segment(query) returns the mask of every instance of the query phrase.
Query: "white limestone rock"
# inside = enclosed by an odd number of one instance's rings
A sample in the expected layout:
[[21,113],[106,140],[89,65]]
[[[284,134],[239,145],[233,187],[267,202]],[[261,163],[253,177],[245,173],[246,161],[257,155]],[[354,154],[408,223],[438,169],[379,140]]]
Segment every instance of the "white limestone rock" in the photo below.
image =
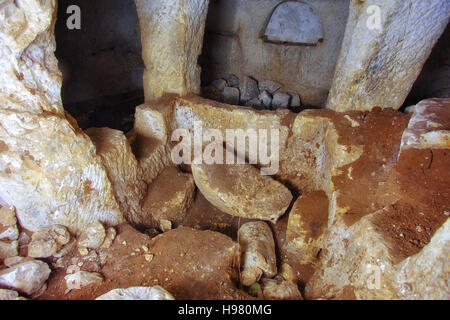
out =
[[156,286],[152,287],[132,287],[124,289],[114,289],[96,298],[96,300],[175,300],[173,296],[170,293],[160,286]]
[[78,239],[78,246],[82,248],[97,249],[102,245],[104,241],[106,236],[106,232],[104,226],[99,222],[94,222],[86,227],[86,228],[80,235]]
[[7,259],[5,258],[13,257],[18,255],[18,241],[0,241],[0,260]]
[[99,285],[103,283],[103,278],[101,274],[96,272],[89,272],[80,270],[73,273],[67,274],[64,278],[66,282],[67,292],[75,289],[79,290],[83,287],[90,285]]
[[315,45],[323,38],[323,30],[319,18],[307,4],[294,1],[286,1],[278,5],[273,12],[264,32],[265,41],[280,43],[304,44]]
[[40,292],[49,276],[51,271],[46,263],[37,260],[33,260],[17,264],[9,268],[0,271],[0,285],[8,287],[28,295],[34,295]]
[[17,240],[19,236],[19,231],[17,225],[17,221],[14,207],[0,207],[0,240],[5,240],[10,241]]
[[61,248],[69,242],[71,238],[70,234],[64,226],[58,225],[54,225],[49,227],[40,229],[32,235],[31,241],[28,245],[28,256],[36,258],[46,258],[51,256],[58,252]]

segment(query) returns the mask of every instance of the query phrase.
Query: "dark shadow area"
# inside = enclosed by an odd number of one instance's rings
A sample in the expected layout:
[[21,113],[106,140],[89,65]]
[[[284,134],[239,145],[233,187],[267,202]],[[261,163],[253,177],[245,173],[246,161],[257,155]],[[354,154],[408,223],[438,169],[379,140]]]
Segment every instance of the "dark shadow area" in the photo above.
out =
[[404,107],[417,104],[421,100],[434,97],[441,98],[450,98],[450,28],[448,25],[443,34],[433,49],[420,74],[413,86],[403,106]]
[[[55,31],[57,46],[56,53],[63,76],[62,97],[64,108],[75,117],[79,125],[83,129],[94,126],[99,127],[106,126],[126,132],[132,127],[135,107],[144,101],[142,78],[144,66],[141,56],[140,32],[136,8],[133,0],[59,0],[58,5],[58,15]],[[81,29],[69,30],[66,23],[71,14],[67,13],[67,8],[75,3],[81,10]]]

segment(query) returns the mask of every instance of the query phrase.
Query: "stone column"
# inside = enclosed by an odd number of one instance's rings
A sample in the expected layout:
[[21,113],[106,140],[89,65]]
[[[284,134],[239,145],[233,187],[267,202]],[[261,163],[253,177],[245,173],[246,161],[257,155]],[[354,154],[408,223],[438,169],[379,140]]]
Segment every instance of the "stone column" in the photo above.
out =
[[376,106],[398,109],[403,103],[420,72],[434,45],[445,29],[450,19],[450,2],[446,0],[428,0],[424,1],[410,0],[351,0],[350,11],[345,34],[332,85],[327,102],[327,108],[338,111],[357,110],[369,110]]
[[201,52],[207,11],[209,0],[135,0],[141,29],[141,36],[143,52],[142,56],[146,67],[144,74],[144,88],[146,101],[150,101],[161,97],[163,93],[173,93],[183,95],[190,93],[200,93],[200,68],[196,63]]

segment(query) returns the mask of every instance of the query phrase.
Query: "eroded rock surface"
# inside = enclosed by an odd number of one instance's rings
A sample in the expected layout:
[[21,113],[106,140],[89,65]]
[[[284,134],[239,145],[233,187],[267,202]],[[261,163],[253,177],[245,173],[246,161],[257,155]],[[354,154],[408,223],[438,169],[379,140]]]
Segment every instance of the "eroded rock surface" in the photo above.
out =
[[173,296],[161,286],[155,286],[153,287],[132,287],[125,289],[115,289],[98,297],[96,300],[174,300]]
[[9,268],[0,271],[0,285],[15,289],[16,290],[28,295],[33,295],[40,292],[49,276],[51,271],[46,263],[37,260],[33,260],[17,264]]

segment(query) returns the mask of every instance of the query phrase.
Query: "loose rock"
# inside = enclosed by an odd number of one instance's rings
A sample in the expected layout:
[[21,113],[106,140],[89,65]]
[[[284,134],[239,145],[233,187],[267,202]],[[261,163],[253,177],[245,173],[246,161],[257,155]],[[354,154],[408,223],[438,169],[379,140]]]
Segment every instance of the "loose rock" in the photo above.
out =
[[232,74],[229,74],[223,78],[226,80],[229,87],[239,87],[239,78]]
[[262,102],[263,106],[267,109],[270,109],[272,102],[273,97],[272,96],[267,90],[263,90],[259,96],[259,100]]
[[49,227],[40,229],[32,235],[32,239],[28,246],[28,256],[36,258],[44,258],[52,256],[54,254],[70,241],[70,234],[64,226],[58,225],[54,225]]
[[117,233],[115,229],[116,228],[110,227],[106,230],[106,234],[105,239],[101,246],[101,248],[109,248],[112,244],[115,238]]
[[275,223],[281,215],[285,213],[292,199],[292,195],[289,190],[280,183],[270,177],[261,175],[260,171],[251,165],[247,164],[226,165],[194,165],[193,163],[192,168],[195,183],[207,200],[222,211],[235,216],[272,221]]
[[0,285],[12,288],[28,295],[33,295],[39,292],[45,283],[49,276],[51,271],[46,263],[37,260],[33,260],[17,264],[10,268],[0,271]]
[[271,278],[276,275],[277,271],[276,262],[275,245],[271,229],[266,222],[259,222],[250,222],[241,226],[238,233],[239,242],[242,254],[242,265],[241,280],[244,285],[249,286],[259,280],[263,274],[267,277]]
[[215,80],[210,84],[215,87],[220,91],[223,91],[226,86],[228,86],[227,81],[223,79],[216,79],[218,80]]
[[289,105],[291,97],[288,93],[277,93],[273,96],[272,105],[272,109],[279,109],[283,108],[284,109],[289,107]]
[[17,240],[19,236],[19,233],[17,225],[17,221],[14,207],[0,207],[0,240],[8,240],[10,241]]
[[173,296],[170,293],[160,286],[155,286],[153,287],[132,287],[125,289],[114,289],[105,294],[104,294],[95,299],[97,300],[175,300]]
[[0,260],[3,260],[7,258],[17,256],[18,254],[18,241],[14,241],[8,242],[4,241],[0,241]]
[[106,233],[105,229],[100,222],[94,222],[86,227],[86,228],[81,234],[78,240],[78,246],[92,249],[96,249],[100,247],[105,239]]
[[88,272],[80,270],[70,274],[66,275],[65,277],[67,289],[67,291],[70,291],[74,289],[80,289],[83,287],[90,285],[95,285],[93,284],[99,285],[103,283],[103,278],[101,274],[100,273],[92,272]]
[[259,83],[259,88],[260,92],[266,91],[271,94],[273,94],[282,87],[282,84],[278,82],[270,80],[261,80]]
[[256,109],[261,109],[263,108],[263,104],[262,103],[258,98],[255,98],[250,100],[244,105],[252,107]]
[[222,93],[222,100],[224,103],[234,105],[238,105],[240,100],[240,92],[238,88],[232,87],[225,87]]
[[248,101],[258,97],[259,95],[259,91],[257,82],[253,79],[249,77],[244,77],[239,80],[239,89],[241,94],[240,98],[240,102],[245,105]]
[[287,281],[281,278],[274,279],[263,279],[261,286],[264,298],[268,300],[304,300],[298,288],[297,284],[290,281]]
[[18,293],[18,292],[11,290],[4,289],[0,289],[0,301],[13,300],[17,300],[19,296]]

